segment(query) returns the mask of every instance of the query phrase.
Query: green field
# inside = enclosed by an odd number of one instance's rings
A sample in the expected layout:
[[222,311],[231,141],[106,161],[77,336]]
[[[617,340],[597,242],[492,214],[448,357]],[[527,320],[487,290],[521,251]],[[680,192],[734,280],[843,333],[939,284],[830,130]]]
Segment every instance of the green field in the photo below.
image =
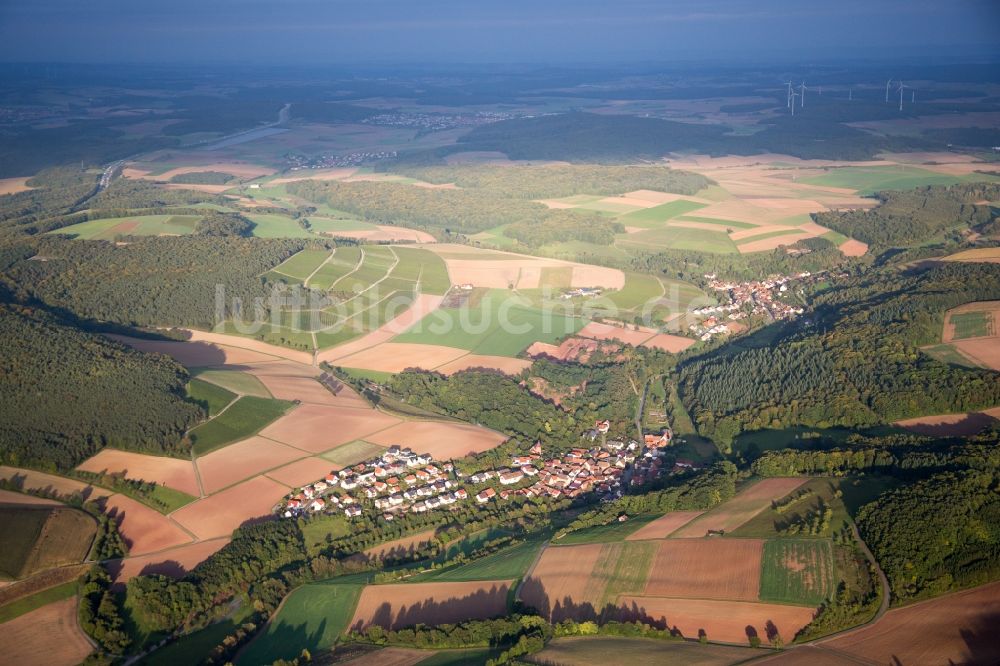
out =
[[604,546],[596,564],[593,577],[606,580],[605,588],[599,602],[599,609],[609,604],[616,606],[618,595],[639,595],[643,593],[659,545],[658,541],[621,541],[614,543],[609,543]]
[[921,348],[921,351],[942,362],[963,367],[978,367],[978,365],[963,355],[951,344],[940,344]]
[[820,236],[820,237],[826,240],[835,245],[839,246],[850,239],[845,235],[835,231],[830,231]]
[[319,456],[334,464],[342,467],[346,467],[362,461],[370,459],[381,454],[386,448],[360,440],[357,440],[352,442],[345,444],[324,453]]
[[186,388],[189,399],[201,405],[206,411],[210,417],[214,417],[233,401],[237,396],[221,386],[198,379],[191,379]]
[[951,315],[950,320],[954,328],[954,339],[959,340],[978,337],[983,337],[991,335],[993,330],[993,317],[991,312],[965,312]]
[[103,218],[80,223],[49,232],[55,234],[67,234],[83,240],[113,240],[118,236],[131,235],[135,236],[156,235],[183,235],[193,233],[197,223],[201,218],[196,215],[149,215],[117,218]]
[[361,220],[313,216],[307,218],[310,225],[310,230],[317,233],[334,234],[337,232],[350,231],[373,230],[377,228],[376,225],[365,222]]
[[72,597],[76,594],[78,583],[74,580],[41,591],[23,598],[13,601],[0,607],[0,624],[7,622],[27,613],[54,602],[63,600]]
[[[790,235],[800,236],[802,232],[797,229],[781,229],[743,238],[740,239],[736,242],[738,246],[765,239],[782,236],[792,236]],[[789,244],[798,241],[797,237],[795,240],[789,239]]]
[[464,649],[441,650],[419,662],[418,666],[483,666],[492,658],[494,658],[502,651],[498,649],[482,648]]
[[308,553],[315,555],[327,545],[327,540],[341,537],[351,533],[351,527],[346,517],[340,513],[330,515],[321,515],[312,517],[303,523],[302,530],[303,537]]
[[974,182],[995,180],[991,177],[983,174],[975,174],[967,176],[956,176],[938,173],[925,169],[909,166],[874,166],[870,167],[842,167],[831,169],[823,175],[802,179],[803,183],[857,190],[861,194],[869,194],[882,190],[906,190],[929,185],[949,185],[965,182]]
[[305,585],[292,592],[284,601],[281,608],[264,630],[239,656],[236,663],[242,666],[255,666],[259,664],[269,664],[279,659],[291,659],[299,655],[304,647],[314,654],[333,645],[341,634],[347,629],[362,590],[369,579],[369,574],[358,574]]
[[283,275],[304,280],[332,254],[325,250],[314,250],[306,249],[295,254],[273,269],[272,271]]
[[557,638],[550,642],[543,651],[536,655],[539,663],[567,666],[607,666],[611,664],[626,664],[633,666],[727,666],[767,654],[761,650],[741,647],[717,645],[704,645],[691,641],[669,641],[656,639],[592,636]]
[[617,235],[615,246],[626,248],[643,249],[657,248],[722,253],[732,253],[739,252],[736,244],[722,231],[717,232],[699,229],[694,229],[679,227],[657,227],[630,234]]
[[704,204],[686,200],[678,200],[645,209],[625,214],[617,218],[621,223],[627,226],[647,228],[659,228],[663,222],[675,217],[686,214],[705,207],[708,204]]
[[831,542],[826,539],[774,539],[766,542],[764,547],[760,588],[760,597],[762,601],[811,605],[818,605],[835,590],[836,580]]
[[3,534],[3,547],[0,551],[0,577],[7,579],[15,579],[20,577],[27,564],[40,533],[50,515],[48,508],[32,508],[2,507],[0,511],[0,534]]
[[192,450],[197,455],[203,455],[228,444],[251,436],[282,415],[292,407],[293,403],[281,400],[260,398],[252,396],[245,396],[240,398],[221,414],[207,422],[200,425],[190,431],[189,435],[193,443]]
[[641,309],[647,302],[662,297],[665,292],[664,286],[655,276],[636,273],[625,273],[625,285],[620,290],[607,292],[604,296],[617,307],[622,310],[632,311]]
[[215,385],[237,394],[255,396],[263,398],[273,397],[259,379],[253,375],[244,372],[229,370],[212,370],[201,368],[194,368],[190,370],[192,376]]
[[254,223],[253,236],[261,238],[314,238],[314,234],[302,227],[297,220],[284,215],[247,213],[244,215]]
[[519,579],[523,576],[534,561],[544,542],[544,537],[536,537],[501,551],[466,564],[422,573],[407,579],[407,582],[448,582]]
[[679,221],[690,221],[718,225],[724,229],[730,228],[733,229],[747,229],[756,227],[757,225],[750,223],[738,221],[704,217],[684,215],[676,218]]
[[639,529],[644,525],[660,517],[659,515],[642,515],[630,517],[627,521],[621,523],[614,521],[606,525],[598,525],[575,531],[553,541],[554,546],[575,545],[591,543],[610,543],[620,541]]
[[393,342],[442,345],[464,349],[480,354],[514,357],[535,341],[554,343],[566,335],[579,331],[586,323],[583,319],[554,313],[548,319],[542,310],[532,307],[527,299],[500,289],[489,290],[477,303],[470,303],[468,308],[450,308],[437,310],[409,330],[394,338]]
[[201,662],[211,650],[237,629],[240,625],[252,616],[252,608],[244,602],[231,618],[220,621],[193,633],[184,635],[164,647],[153,652],[139,662],[144,666],[173,666],[177,664],[192,664]]
[[381,371],[353,368],[341,368],[342,373],[354,379],[365,379],[384,384],[388,379],[392,377],[393,373]]

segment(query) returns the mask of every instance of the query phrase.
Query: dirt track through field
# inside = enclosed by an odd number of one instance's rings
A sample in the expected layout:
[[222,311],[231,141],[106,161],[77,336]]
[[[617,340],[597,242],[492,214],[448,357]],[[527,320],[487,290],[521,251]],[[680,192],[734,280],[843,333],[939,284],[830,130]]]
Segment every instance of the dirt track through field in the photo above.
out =
[[803,484],[806,480],[802,478],[770,478],[759,482],[744,490],[728,501],[708,512],[676,531],[672,536],[676,538],[689,538],[704,537],[710,529],[729,532],[741,526],[769,506],[772,501],[785,496]]
[[287,445],[259,436],[254,436],[199,457],[196,462],[206,493],[211,494],[268,470],[282,466],[306,456],[305,452]]
[[364,588],[349,629],[359,630],[372,625],[393,629],[420,624],[435,625],[473,619],[485,619],[506,614],[510,581],[484,581],[480,582],[447,582],[377,585],[369,585]]

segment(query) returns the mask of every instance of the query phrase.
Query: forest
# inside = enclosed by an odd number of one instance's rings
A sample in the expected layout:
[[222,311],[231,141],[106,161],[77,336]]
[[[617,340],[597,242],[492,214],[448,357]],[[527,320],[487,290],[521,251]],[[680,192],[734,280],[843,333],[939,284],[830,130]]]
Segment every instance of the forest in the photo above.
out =
[[1000,405],[1000,375],[992,371],[962,368],[941,363],[920,352],[918,347],[939,340],[945,310],[971,301],[1000,299],[1000,266],[988,264],[938,264],[928,269],[902,272],[893,267],[850,279],[816,296],[813,316],[786,324],[775,324],[734,345],[726,346],[688,360],[679,366],[681,396],[701,433],[727,446],[742,431],[803,425],[821,428],[836,426],[870,426],[918,415],[962,412]]
[[891,247],[908,247],[939,239],[951,232],[959,232],[991,223],[999,212],[991,205],[976,202],[1000,200],[1000,183],[973,183],[949,186],[928,186],[906,191],[886,191],[877,193],[878,204],[875,208],[814,213],[813,217],[817,223],[869,244],[876,253]]
[[145,354],[98,335],[88,333],[41,308],[4,302],[0,307],[0,414],[0,458],[5,464],[67,470],[105,446],[152,453],[181,453],[187,450],[182,444],[184,432],[204,417],[199,407],[184,400],[187,372],[170,358]]

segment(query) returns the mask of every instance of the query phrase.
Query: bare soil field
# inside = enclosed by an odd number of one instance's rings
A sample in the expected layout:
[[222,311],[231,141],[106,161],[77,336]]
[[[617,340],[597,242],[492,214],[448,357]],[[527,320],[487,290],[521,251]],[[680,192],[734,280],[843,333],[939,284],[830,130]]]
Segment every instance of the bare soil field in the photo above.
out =
[[649,596],[754,601],[758,599],[763,548],[763,541],[758,539],[711,539],[707,540],[665,540],[661,542],[644,593]]
[[467,354],[467,355],[438,367],[436,371],[449,375],[471,368],[484,368],[498,370],[509,375],[516,375],[532,364],[529,360],[489,355]]
[[80,464],[76,469],[96,473],[106,472],[117,474],[124,474],[126,478],[151,482],[197,497],[201,495],[192,462],[163,456],[156,456],[111,449],[103,449],[94,456]]
[[292,488],[298,488],[310,483],[321,479],[332,470],[338,469],[340,467],[324,459],[316,457],[309,457],[288,464],[280,468],[266,473],[267,477]]
[[454,361],[467,354],[467,350],[447,346],[410,343],[385,342],[336,360],[337,364],[346,367],[395,373],[411,368],[432,369]]
[[596,322],[590,322],[578,332],[578,336],[602,340],[617,340],[631,345],[637,346],[653,337],[655,331],[642,326],[637,332],[633,327],[617,326]]
[[571,287],[597,287],[613,289],[624,288],[625,277],[623,271],[603,267],[591,266],[553,259],[547,259],[496,251],[479,251],[472,247],[463,248],[459,254],[453,246],[445,245],[429,247],[445,260],[451,284],[469,284],[478,287],[507,289],[512,283],[518,288],[527,289],[538,288],[542,268],[572,267]]
[[18,178],[10,178],[0,179],[0,196],[18,193],[32,189],[25,183],[32,177],[22,177]]
[[211,494],[268,470],[276,468],[303,457],[305,452],[260,436],[255,436],[219,449],[197,459],[196,463],[206,493]]
[[363,551],[364,555],[372,559],[383,559],[387,557],[397,558],[411,554],[416,550],[430,543],[435,535],[435,530],[431,529],[377,545]]
[[601,342],[587,338],[569,337],[558,346],[536,341],[526,349],[527,355],[533,358],[546,355],[558,360],[578,360],[585,361],[596,349],[601,349],[606,353],[610,354],[620,349],[615,342]]
[[61,503],[57,501],[7,490],[0,490],[0,505],[47,506],[59,506]]
[[355,407],[334,407],[315,405],[301,405],[262,430],[260,435],[312,453],[321,453],[340,445],[359,439],[367,439],[367,435],[387,428],[401,422],[398,418],[370,409],[359,409]]
[[643,342],[641,346],[656,348],[672,353],[678,353],[695,344],[695,340],[686,337],[668,334],[658,334]]
[[888,664],[1000,664],[1000,641],[997,641],[997,624],[1000,617],[1000,581],[986,585],[890,611],[876,623],[820,643],[820,647],[828,647],[865,659]]
[[978,248],[962,251],[948,256],[942,260],[946,261],[980,262],[989,263],[1000,263],[1000,248],[995,247],[991,248]]
[[728,601],[635,596],[620,598],[620,606],[626,617],[647,618],[655,622],[662,622],[670,628],[679,630],[684,637],[697,638],[702,630],[709,640],[739,644],[748,644],[748,631],[753,631],[766,646],[768,640],[766,628],[769,622],[776,626],[779,635],[788,642],[799,630],[813,619],[814,610],[806,607],[739,601]]
[[113,492],[81,482],[50,474],[8,466],[0,466],[0,479],[13,480],[23,484],[23,488],[33,490],[41,490],[54,492],[60,495],[70,495],[78,492],[86,499],[95,499],[112,496]]
[[859,663],[852,657],[838,655],[817,645],[801,645],[792,650],[781,651],[753,663],[756,664],[779,664],[783,666],[855,666]]
[[109,333],[107,336],[141,351],[149,353],[158,353],[170,356],[186,367],[202,367],[239,364],[275,360],[273,356],[246,349],[202,342],[170,341],[144,340]]
[[[282,358],[306,365],[311,365],[313,361],[313,356],[310,352],[297,351],[266,343],[261,341],[243,337],[195,330],[189,330],[190,340],[194,342],[203,342],[234,347],[244,350],[248,350],[275,357]],[[229,363],[237,363],[244,362],[234,360]]]
[[603,636],[557,638],[549,642],[543,651],[534,656],[534,663],[563,666],[608,666],[612,664],[627,664],[631,666],[730,666],[752,658],[762,653],[749,648],[718,645],[702,645],[696,642],[668,642],[657,639],[631,638]]
[[245,371],[257,377],[275,398],[287,400],[298,400],[304,403],[327,405],[338,405],[343,402],[317,381],[316,376],[318,372],[315,368],[283,361],[279,362],[254,364]]
[[980,412],[950,414],[918,417],[895,422],[894,424],[920,434],[942,437],[947,436],[968,436],[976,434],[1000,421],[1000,406]]
[[388,647],[377,650],[342,663],[342,666],[414,666],[434,656],[437,652],[428,650],[393,647]]
[[129,545],[130,554],[140,555],[191,542],[193,538],[168,517],[128,497],[118,494],[107,499],[103,508],[106,513],[118,520],[120,533]]
[[395,444],[411,447],[414,451],[430,453],[435,459],[446,460],[491,449],[505,441],[507,437],[491,430],[473,425],[447,422],[423,421],[407,421],[363,438],[372,443],[387,446]]
[[[954,341],[956,336],[955,325],[953,319],[954,315],[966,314],[976,312],[989,313],[992,317],[994,322],[1000,320],[1000,301],[979,301],[965,304],[950,310],[946,313],[942,339],[942,343],[950,343]],[[998,332],[994,330],[989,337],[995,337]]]
[[598,600],[591,585],[591,575],[600,557],[605,544],[588,544],[579,546],[547,547],[520,589],[519,596],[523,601],[554,621],[560,621],[575,616],[577,608],[582,605],[592,606]]
[[626,537],[626,540],[636,540],[659,539],[665,538],[678,529],[703,513],[703,511],[673,511],[645,525],[635,532]]
[[38,608],[0,625],[0,653],[6,663],[22,666],[74,666],[82,662],[93,650],[89,641],[78,625],[76,596]]
[[321,169],[314,170],[302,171],[300,175],[285,176],[275,179],[269,181],[268,185],[275,186],[305,180],[340,180],[352,176],[358,168],[348,167]]
[[506,614],[510,581],[485,581],[481,582],[446,582],[380,585],[368,585],[363,591],[353,618],[349,626],[354,631],[373,625],[393,629],[418,624],[432,625],[457,622],[472,619],[484,619]]
[[[273,174],[276,170],[258,165],[239,162],[217,162],[208,161],[202,164],[174,168],[154,176],[150,175],[149,170],[142,173],[139,169],[127,168],[123,174],[127,177],[144,178],[164,182],[171,180],[175,176],[190,173],[213,171],[225,173],[244,179],[252,179]],[[187,154],[184,158],[190,161],[197,161],[197,156]]]
[[721,505],[713,509],[676,531],[671,537],[684,538],[704,537],[709,530],[732,531],[745,523],[770,505],[771,501],[782,498],[806,482],[805,478],[770,478],[756,483]]
[[1000,339],[995,336],[988,338],[981,338],[962,340],[952,343],[961,353],[983,367],[995,370],[1000,370]]
[[407,310],[375,330],[359,338],[319,353],[316,357],[318,361],[333,362],[350,355],[388,341],[392,338],[404,332],[438,307],[444,300],[443,296],[420,294]]
[[229,536],[235,528],[246,522],[270,516],[271,509],[288,491],[287,487],[267,478],[260,476],[231,487],[216,494],[183,507],[172,514],[172,518],[202,539]]
[[121,587],[131,579],[139,575],[158,574],[178,579],[230,542],[228,536],[179,546],[162,552],[119,560],[107,565],[117,587]]
[[868,245],[864,242],[852,239],[841,243],[838,247],[842,254],[848,257],[854,257],[863,256],[868,250]]

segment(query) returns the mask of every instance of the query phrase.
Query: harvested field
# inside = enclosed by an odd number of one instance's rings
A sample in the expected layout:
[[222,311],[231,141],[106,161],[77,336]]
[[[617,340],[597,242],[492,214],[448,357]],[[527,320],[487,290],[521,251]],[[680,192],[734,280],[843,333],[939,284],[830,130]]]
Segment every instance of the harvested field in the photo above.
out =
[[0,549],[0,575],[16,579],[25,578],[58,567],[81,563],[86,559],[97,529],[96,521],[87,512],[57,504],[53,506],[17,504],[0,507],[0,532],[3,536],[4,549]]
[[379,649],[342,663],[342,666],[414,666],[430,658],[437,653],[429,650],[393,647]]
[[141,351],[149,353],[158,353],[170,356],[186,367],[198,367],[229,365],[276,360],[273,356],[245,349],[203,342],[143,340],[109,333],[107,336]]
[[444,301],[444,296],[420,294],[407,310],[375,330],[359,338],[320,353],[316,356],[318,361],[336,362],[336,366],[345,364],[338,362],[343,358],[387,341],[411,327],[437,308]]
[[599,596],[603,595],[603,590],[596,591],[592,589],[590,577],[602,554],[605,544],[588,544],[578,546],[548,547],[524,581],[519,593],[520,599],[537,610],[552,621],[556,622],[576,616],[580,607],[586,605],[592,615]]
[[288,464],[278,469],[268,472],[265,476],[293,488],[297,488],[321,479],[335,467],[331,462],[322,458],[314,457],[309,457]]
[[332,407],[316,405],[301,405],[261,431],[260,435],[312,453],[321,453],[340,445],[359,439],[367,439],[366,436],[399,423],[399,419],[371,409],[359,409],[355,407]]
[[411,343],[385,342],[346,357],[337,359],[337,364],[346,367],[395,373],[411,368],[433,369],[456,360],[467,353],[467,350],[446,346]]
[[435,530],[431,529],[377,545],[365,550],[364,555],[371,559],[399,558],[411,554],[416,550],[430,543],[435,535]]
[[470,354],[438,367],[435,370],[446,375],[450,375],[460,371],[472,368],[484,368],[498,370],[509,375],[517,375],[532,364],[529,360],[498,356]]
[[348,238],[362,240],[370,242],[395,242],[432,243],[436,242],[435,238],[429,233],[420,230],[397,226],[379,225],[373,230],[369,229],[361,230],[335,231],[325,233],[336,238]]
[[[211,162],[206,164],[174,168],[154,176],[147,171],[143,173],[136,169],[129,168],[124,175],[128,177],[144,178],[164,182],[171,180],[175,176],[183,174],[210,171],[226,173],[242,179],[252,179],[273,174],[274,169],[258,165],[239,162]],[[187,159],[194,160],[196,156],[188,156]]]
[[920,434],[938,437],[959,436],[968,436],[977,434],[986,428],[991,427],[1000,421],[1000,407],[982,411],[983,412],[950,414],[918,417],[895,422],[894,424]]
[[744,490],[728,501],[708,512],[676,531],[672,536],[679,538],[689,538],[704,537],[709,530],[732,531],[745,523],[770,505],[773,500],[780,499],[807,481],[803,478],[770,478],[759,482]]
[[864,255],[868,250],[868,245],[865,243],[854,239],[850,239],[837,246],[841,253],[847,257],[856,257]]
[[979,262],[992,263],[996,263],[1000,262],[1000,248],[996,247],[990,248],[978,248],[962,251],[948,256],[942,260],[946,261]]
[[381,585],[369,585],[364,588],[349,626],[356,631],[372,625],[393,629],[420,624],[435,625],[473,619],[485,619],[506,614],[510,581],[486,581],[482,582],[446,582]]
[[414,451],[430,453],[436,460],[446,460],[484,451],[491,449],[506,441],[507,437],[499,433],[474,425],[447,422],[423,421],[407,421],[363,438],[372,443],[387,446],[395,444],[411,447]]
[[104,502],[103,510],[109,515],[117,519],[119,526],[119,531],[129,546],[130,554],[140,555],[191,542],[191,536],[169,518],[131,498],[116,493]]
[[557,638],[549,642],[543,651],[536,655],[539,663],[563,666],[607,666],[611,664],[627,664],[631,666],[729,666],[757,656],[762,653],[748,648],[718,645],[702,645],[691,642],[669,642],[656,639],[626,638],[603,636]]
[[272,507],[288,492],[288,488],[272,480],[261,476],[230,487],[216,494],[183,507],[172,514],[173,519],[202,539],[232,535],[232,531],[244,523],[270,516]]
[[678,353],[695,344],[695,340],[686,337],[668,334],[658,334],[643,342],[641,346],[655,348],[672,353]]
[[995,664],[1000,662],[1000,643],[996,640],[997,624],[1000,613],[1000,582],[993,583],[891,611],[874,624],[819,643],[819,647],[829,647],[848,654],[886,664]]
[[261,363],[246,368],[246,372],[258,378],[271,394],[276,398],[287,400],[298,400],[305,403],[328,405],[337,405],[341,402],[330,391],[320,384],[316,377],[317,372],[315,368],[283,361],[271,363]]
[[[312,365],[314,356],[309,352],[297,351],[274,345],[250,338],[195,330],[189,330],[190,342],[201,342],[232,347],[245,351],[250,351],[274,357],[282,358],[306,365]],[[235,363],[246,362],[233,360],[229,363]]]
[[201,495],[192,462],[169,457],[148,455],[108,448],[104,449],[78,466],[78,470],[96,473],[108,472],[114,474],[124,474],[126,478],[151,482],[180,491],[195,497]]
[[664,540],[660,544],[644,593],[648,596],[753,601],[758,599],[764,541],[756,539],[712,539],[708,540]]
[[477,251],[472,248],[462,248],[460,253],[455,251],[454,246],[444,245],[429,248],[445,260],[451,284],[471,284],[476,287],[507,289],[511,283],[522,289],[540,288],[541,268],[572,267],[571,287],[600,287],[612,289],[622,289],[625,281],[624,273],[619,270],[552,259],[545,259],[497,251]]
[[196,462],[205,492],[211,494],[261,473],[287,464],[304,456],[303,451],[260,436],[254,436],[199,457]]
[[813,619],[814,609],[806,607],[738,601],[729,601],[634,596],[621,598],[620,604],[624,617],[644,618],[680,631],[683,636],[696,639],[702,630],[709,640],[739,644],[748,644],[748,631],[752,631],[761,638],[763,645],[768,643],[766,626],[771,622],[785,641],[789,641],[799,630]]
[[596,322],[590,322],[578,332],[578,336],[602,340],[617,340],[635,346],[639,345],[649,339],[655,334],[654,330],[642,326],[639,331],[623,326],[617,326]]
[[55,500],[38,497],[17,492],[5,490],[0,490],[0,505],[49,506],[61,506],[61,503]]
[[50,474],[8,466],[0,466],[0,479],[12,481],[27,490],[39,490],[56,493],[60,495],[71,495],[78,492],[86,499],[94,499],[112,496],[113,492],[81,482]]
[[82,662],[93,650],[88,639],[79,627],[77,619],[78,606],[77,599],[73,597],[46,605],[0,625],[0,651],[7,663],[22,666],[74,666]]
[[755,662],[755,664],[779,664],[783,666],[855,666],[859,663],[852,657],[844,656],[828,651],[817,645],[801,645],[792,650],[776,652],[773,656],[766,657]]
[[665,538],[678,529],[703,513],[703,511],[674,511],[663,516],[645,525],[637,531],[626,537],[627,540],[661,539]]
[[0,196],[18,193],[32,189],[25,182],[32,177],[23,177],[19,178],[10,178],[0,179]]
[[127,558],[110,563],[108,568],[116,584],[119,588],[137,575],[158,574],[178,579],[230,542],[228,536],[179,546],[159,553]]
[[744,254],[747,253],[764,251],[776,249],[781,246],[786,246],[791,245],[803,239],[815,236],[806,232],[795,231],[795,232],[768,237],[755,240],[751,240],[742,243],[737,246],[740,252]]

